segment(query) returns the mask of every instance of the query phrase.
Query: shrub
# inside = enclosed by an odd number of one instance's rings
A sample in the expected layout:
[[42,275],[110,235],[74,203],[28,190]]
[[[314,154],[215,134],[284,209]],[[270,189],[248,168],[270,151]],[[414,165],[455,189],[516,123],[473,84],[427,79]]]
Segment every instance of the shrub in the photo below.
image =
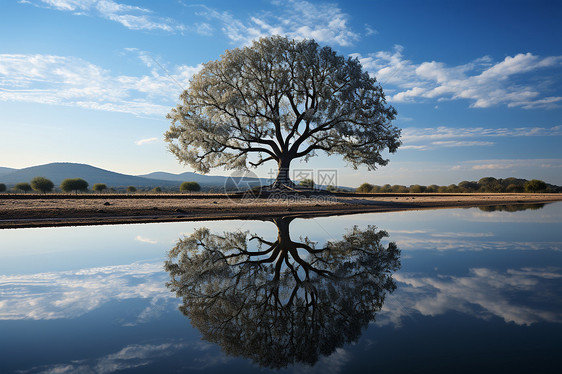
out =
[[5,192],[7,189],[5,184],[1,183],[0,184],[0,193],[3,192]]
[[458,186],[462,192],[477,192],[480,187],[480,186],[477,182],[471,181],[463,181],[459,183]]
[[401,193],[405,193],[409,192],[408,188],[406,186],[400,185],[394,185],[391,187],[392,191],[392,192]]
[[100,183],[96,183],[95,185],[94,183],[92,190],[101,193],[102,191],[107,189],[107,188],[106,184]]
[[506,192],[511,193],[520,193],[525,191],[525,190],[524,186],[519,185],[515,184],[509,184],[506,188]]
[[304,179],[299,182],[299,186],[307,188],[314,188],[315,183],[314,182],[312,179]]
[[20,182],[22,183],[17,183],[14,187],[15,190],[18,191],[22,191],[25,193],[32,190],[32,188],[29,183],[25,182]]
[[356,192],[363,193],[367,193],[372,192],[373,187],[374,186],[368,183],[362,183],[356,190]]
[[160,193],[162,192],[162,188],[160,187],[156,187],[151,190],[154,193]]
[[193,192],[200,191],[201,187],[200,186],[197,182],[183,182],[180,186],[180,191],[184,192],[185,191]]
[[192,192],[201,191],[201,186],[196,182],[183,182],[180,186],[180,191],[187,191]]
[[88,187],[88,181],[87,183],[84,179],[78,178],[69,178],[62,181],[60,187],[64,192],[68,192],[75,191],[77,195],[79,190],[80,191],[87,191]]
[[128,186],[127,188],[127,192],[129,193],[133,193],[137,191],[137,188],[134,186]]
[[425,192],[426,188],[427,187],[419,185],[415,184],[417,185],[411,185],[409,189],[409,192],[412,193],[421,193]]
[[386,184],[381,187],[380,192],[384,193],[388,193],[392,192],[392,186],[390,184]]
[[450,184],[452,185],[447,186],[447,191],[451,193],[456,193],[463,192],[461,188],[454,184]]
[[480,186],[480,191],[483,192],[491,192],[493,193],[498,192],[502,192],[503,188],[501,182],[495,178],[491,177],[484,177],[486,178],[482,178],[477,182]]
[[433,184],[429,186],[428,185],[425,192],[430,193],[434,193],[438,192],[439,186],[434,184]]
[[[526,181],[528,180],[511,177],[500,180],[503,187],[506,192],[509,186],[516,186],[520,187],[521,191],[513,191],[516,192],[524,192],[524,185]],[[510,188],[513,189],[513,187]]]
[[533,192],[531,193],[540,192],[546,190],[547,186],[545,182],[541,180],[534,179],[524,183],[524,188],[526,192]]
[[52,191],[54,187],[54,183],[50,180],[44,177],[36,177],[32,179],[30,184],[32,189],[38,192],[47,193],[45,192],[50,192]]

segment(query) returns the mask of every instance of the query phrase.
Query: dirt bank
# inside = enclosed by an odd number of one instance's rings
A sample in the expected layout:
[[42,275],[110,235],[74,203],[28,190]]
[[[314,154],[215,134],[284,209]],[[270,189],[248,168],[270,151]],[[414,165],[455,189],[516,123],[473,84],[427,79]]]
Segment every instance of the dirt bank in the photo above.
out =
[[220,195],[156,195],[127,195],[46,195],[0,195],[0,228],[11,228],[111,224],[180,221],[238,219],[263,219],[267,217],[294,214],[309,216],[320,216],[369,212],[380,212],[427,209],[524,204],[537,204],[562,201],[562,194],[358,194],[326,195],[306,197],[294,196],[287,198],[235,199]]

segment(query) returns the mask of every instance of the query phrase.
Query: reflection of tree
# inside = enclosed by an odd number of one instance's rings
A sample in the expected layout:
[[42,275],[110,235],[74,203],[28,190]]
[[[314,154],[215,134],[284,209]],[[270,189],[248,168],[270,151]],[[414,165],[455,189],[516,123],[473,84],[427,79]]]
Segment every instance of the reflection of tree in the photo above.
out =
[[546,205],[543,203],[536,203],[534,204],[515,204],[509,205],[487,206],[483,206],[478,208],[481,210],[487,212],[501,211],[514,212],[526,210],[537,210],[541,209]]
[[180,240],[170,252],[165,267],[172,277],[168,287],[184,299],[180,309],[202,333],[204,339],[219,344],[227,354],[246,357],[263,366],[280,368],[295,362],[314,364],[321,355],[329,355],[338,347],[357,340],[365,327],[382,307],[386,292],[392,292],[396,287],[390,273],[399,268],[399,251],[393,242],[385,247],[380,241],[389,235],[370,225],[365,231],[355,227],[339,241],[329,241],[324,248],[317,248],[307,237],[298,242],[292,241],[289,235],[289,225],[293,218],[272,219],[278,229],[277,239],[272,242],[246,232],[225,233],[221,236],[213,234],[207,229],[203,228]]

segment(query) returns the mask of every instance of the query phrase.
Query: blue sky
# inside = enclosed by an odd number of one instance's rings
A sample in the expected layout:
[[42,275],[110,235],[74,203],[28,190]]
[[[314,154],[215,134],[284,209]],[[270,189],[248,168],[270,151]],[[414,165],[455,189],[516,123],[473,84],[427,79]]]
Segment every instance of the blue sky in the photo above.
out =
[[[352,169],[336,156],[319,155],[308,163],[294,162],[291,167],[316,170],[338,168],[338,184],[354,187],[365,181],[376,184],[448,184],[490,176],[536,178],[562,186],[562,1],[349,1],[331,2],[287,0],[237,1],[34,0],[2,1],[0,8],[0,143],[2,154],[0,166],[18,168],[53,162],[80,162],[127,174],[142,174],[154,171],[182,172],[192,170],[179,164],[168,151],[162,135],[171,125],[165,117],[202,63],[219,58],[226,49],[249,45],[253,39],[277,33],[298,39],[313,38],[345,55],[359,58],[364,68],[377,78],[399,115],[394,124],[402,129],[403,146],[389,156],[391,163],[374,171]],[[258,175],[266,177],[273,163],[257,170]],[[218,169],[211,174],[227,175],[231,172]]]

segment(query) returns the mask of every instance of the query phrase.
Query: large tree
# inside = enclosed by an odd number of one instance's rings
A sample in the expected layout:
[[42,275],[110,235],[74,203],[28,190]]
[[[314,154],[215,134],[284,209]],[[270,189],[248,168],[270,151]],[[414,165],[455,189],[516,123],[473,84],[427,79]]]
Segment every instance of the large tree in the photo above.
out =
[[380,154],[386,149],[394,153],[399,145],[400,130],[390,124],[396,115],[396,110],[387,103],[381,86],[363,69],[357,58],[344,58],[328,47],[321,47],[313,40],[297,41],[278,36],[256,40],[251,46],[226,51],[219,60],[206,63],[180,97],[181,103],[167,115],[173,124],[165,136],[171,152],[182,162],[203,173],[207,173],[213,168],[242,169],[259,166],[268,161],[275,161],[279,170],[274,187],[293,186],[288,172],[292,160],[299,158],[306,160],[318,151],[324,151],[328,154],[339,154],[355,168],[362,164],[372,169],[389,162]]

